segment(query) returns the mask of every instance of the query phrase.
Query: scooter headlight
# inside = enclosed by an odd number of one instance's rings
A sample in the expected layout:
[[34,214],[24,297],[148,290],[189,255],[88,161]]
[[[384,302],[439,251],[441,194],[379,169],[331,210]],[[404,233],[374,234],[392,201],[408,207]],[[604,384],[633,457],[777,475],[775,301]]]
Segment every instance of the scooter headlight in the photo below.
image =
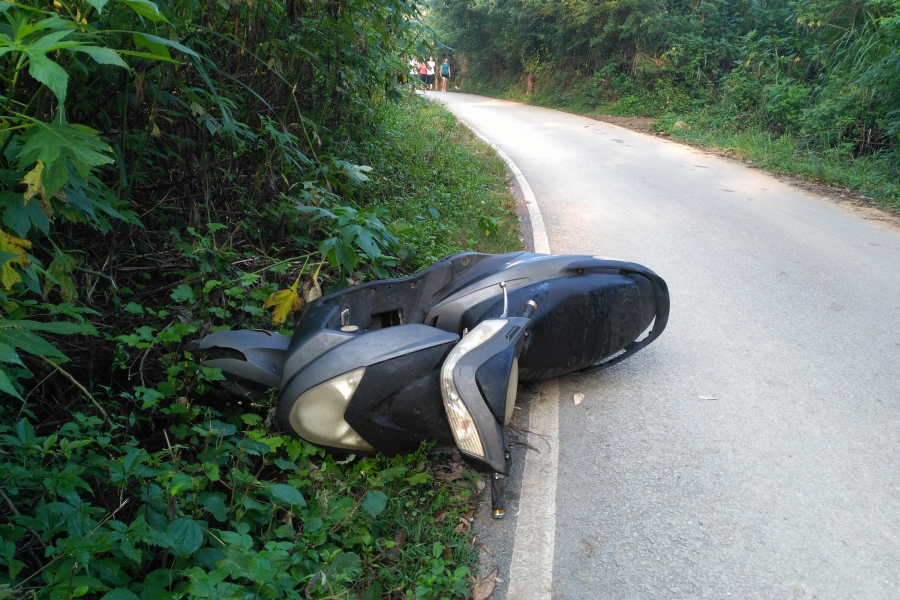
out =
[[484,457],[485,453],[474,419],[461,398],[453,377],[453,371],[458,362],[469,352],[487,341],[505,326],[508,321],[501,319],[485,320],[470,331],[455,347],[448,356],[443,365],[441,372],[441,390],[445,408],[457,446],[463,451],[478,457]]
[[344,419],[345,412],[365,372],[364,367],[343,374],[308,390],[299,396],[294,403],[290,413],[290,422],[296,432],[302,437],[313,443],[342,449],[372,451],[373,447],[364,440]]

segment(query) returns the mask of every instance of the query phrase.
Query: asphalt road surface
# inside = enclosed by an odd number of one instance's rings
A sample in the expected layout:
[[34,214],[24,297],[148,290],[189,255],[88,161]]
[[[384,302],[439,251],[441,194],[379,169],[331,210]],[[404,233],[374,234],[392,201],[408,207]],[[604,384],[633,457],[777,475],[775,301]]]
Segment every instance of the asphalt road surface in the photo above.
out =
[[[558,455],[551,544],[548,591],[516,592],[519,597],[631,599],[635,598],[900,599],[900,233],[892,223],[802,191],[759,170],[676,143],[566,113],[463,94],[431,94],[503,150],[520,168],[537,198],[552,252],[609,256],[642,263],[666,278],[673,300],[668,328],[659,340],[633,358],[600,374],[558,380]],[[497,535],[494,556],[501,569],[497,595],[506,594],[510,550]],[[514,535],[517,508],[499,528]],[[580,391],[586,398],[577,406],[572,397]],[[547,398],[535,396],[525,412]],[[521,499],[533,492],[523,484]]]

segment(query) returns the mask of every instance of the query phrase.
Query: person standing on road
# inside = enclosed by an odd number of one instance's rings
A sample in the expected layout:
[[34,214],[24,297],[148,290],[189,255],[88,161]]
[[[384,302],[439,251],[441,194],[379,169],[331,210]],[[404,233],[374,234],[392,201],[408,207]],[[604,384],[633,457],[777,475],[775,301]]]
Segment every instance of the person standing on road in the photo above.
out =
[[449,58],[445,58],[441,66],[441,91],[446,92],[447,83],[450,78],[450,71]]
[[410,82],[414,82],[418,77],[418,67],[419,63],[417,59],[412,55],[408,63],[409,71],[409,78]]
[[427,70],[428,80],[426,84],[426,90],[430,86],[432,90],[436,90],[437,88],[435,80],[435,68],[436,64],[434,60],[433,56],[429,56],[429,59],[427,63]]
[[423,89],[427,89],[427,65],[421,57],[419,60],[418,67],[419,76]]

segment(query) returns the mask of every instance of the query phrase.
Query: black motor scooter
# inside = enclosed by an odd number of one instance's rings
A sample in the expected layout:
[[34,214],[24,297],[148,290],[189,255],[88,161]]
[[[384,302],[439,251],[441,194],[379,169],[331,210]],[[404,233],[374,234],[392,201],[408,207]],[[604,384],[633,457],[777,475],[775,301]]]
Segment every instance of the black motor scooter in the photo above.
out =
[[457,447],[473,466],[492,475],[494,517],[503,517],[503,478],[510,472],[505,428],[512,416],[518,382],[533,382],[605,369],[629,357],[655,340],[664,331],[670,310],[667,284],[651,270],[633,263],[581,255],[552,256],[524,252],[494,255],[467,252],[449,256],[411,277],[376,281],[338,291],[304,306],[292,337],[264,331],[218,331],[195,344],[205,366],[220,367],[226,379],[220,392],[235,402],[263,397],[269,388],[278,388],[277,420],[286,431],[320,446],[360,454],[375,452],[393,454],[415,450],[423,440],[437,440],[437,447]]

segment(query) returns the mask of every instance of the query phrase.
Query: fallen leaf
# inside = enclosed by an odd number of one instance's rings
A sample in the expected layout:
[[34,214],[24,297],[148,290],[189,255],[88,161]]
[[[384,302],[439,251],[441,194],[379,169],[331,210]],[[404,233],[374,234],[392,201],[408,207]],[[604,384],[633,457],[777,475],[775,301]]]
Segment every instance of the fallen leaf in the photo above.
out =
[[304,302],[309,303],[314,301],[322,297],[321,287],[316,279],[305,281],[303,287],[303,292],[302,297]]
[[460,516],[459,520],[460,522],[454,530],[458,533],[465,533],[471,530],[471,526],[470,522],[466,519]]
[[394,546],[387,550],[386,555],[388,558],[395,561],[398,560],[399,552],[406,540],[407,535],[405,530],[402,530],[393,536]]
[[701,395],[697,397],[702,400],[718,400],[718,398],[710,396],[703,396]]
[[472,593],[473,600],[486,600],[493,592],[496,585],[497,569],[495,568],[489,575],[477,583],[474,587]]
[[445,521],[447,516],[447,511],[444,511],[439,513],[435,516],[434,521],[436,524]]
[[452,463],[449,465],[441,465],[434,468],[433,471],[434,478],[439,480],[454,481],[459,479],[464,476],[465,467],[460,463]]
[[473,538],[473,542],[490,555],[493,556],[493,554],[491,550],[479,540],[477,538]]
[[445,547],[442,553],[442,559],[446,561],[450,561],[452,557],[452,551],[451,547],[447,546],[448,547]]
[[463,513],[462,514],[461,516],[465,518],[468,521],[472,521],[473,517],[474,517],[475,509],[472,509],[468,511]]
[[584,399],[585,398],[585,394],[581,393],[577,393],[575,394],[574,395],[574,403],[575,405],[579,405]]
[[272,319],[274,323],[284,323],[289,315],[300,308],[302,305],[302,301],[299,296],[297,290],[300,280],[299,275],[294,284],[289,288],[275,292],[268,297],[264,304],[265,309],[272,307],[276,308],[272,312]]

